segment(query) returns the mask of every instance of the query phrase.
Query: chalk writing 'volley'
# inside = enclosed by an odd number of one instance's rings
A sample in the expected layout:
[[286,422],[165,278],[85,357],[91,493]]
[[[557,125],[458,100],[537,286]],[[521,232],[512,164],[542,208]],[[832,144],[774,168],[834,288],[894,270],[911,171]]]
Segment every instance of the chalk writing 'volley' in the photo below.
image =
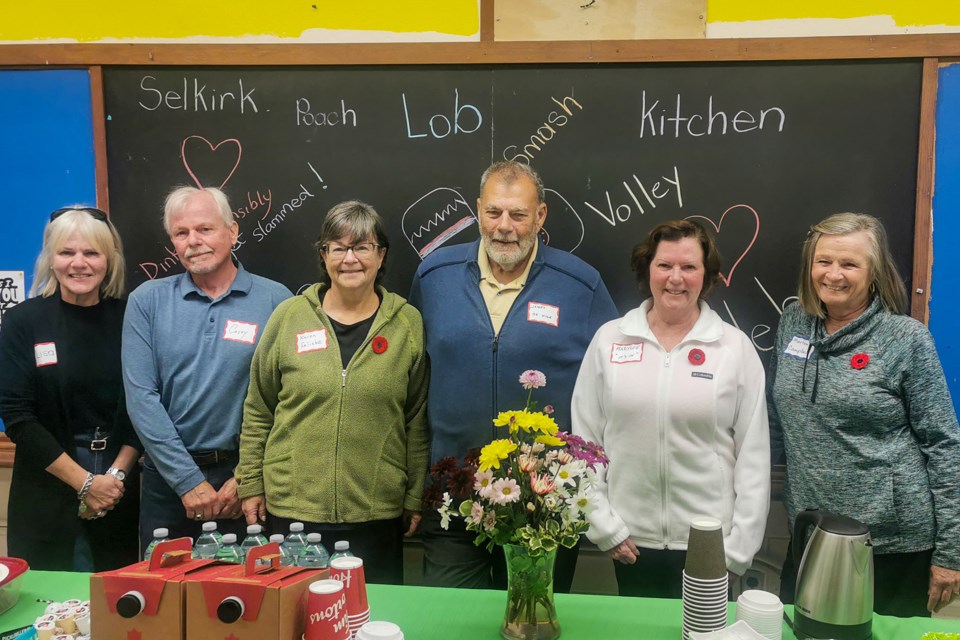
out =
[[161,89],[153,86],[158,80],[152,76],[146,76],[141,79],[140,88],[146,95],[137,103],[145,110],[154,111],[162,107],[174,111],[180,110],[184,111],[205,112],[236,110],[243,114],[252,109],[253,113],[259,111],[253,95],[257,88],[245,89],[242,78],[237,80],[237,91],[225,90],[221,87],[209,87],[193,77],[192,85],[189,78],[183,76],[182,85]]
[[660,100],[649,100],[645,89],[642,93],[640,136],[672,136],[678,138],[683,134],[695,137],[708,136],[716,134],[724,135],[730,132],[740,134],[772,128],[778,133],[783,131],[786,118],[784,111],[776,106],[760,109],[758,116],[746,110],[739,110],[732,117],[724,110],[715,110],[713,96],[708,99],[706,113],[685,112],[681,105],[681,95],[676,93],[674,109],[670,111],[669,103],[661,104]]

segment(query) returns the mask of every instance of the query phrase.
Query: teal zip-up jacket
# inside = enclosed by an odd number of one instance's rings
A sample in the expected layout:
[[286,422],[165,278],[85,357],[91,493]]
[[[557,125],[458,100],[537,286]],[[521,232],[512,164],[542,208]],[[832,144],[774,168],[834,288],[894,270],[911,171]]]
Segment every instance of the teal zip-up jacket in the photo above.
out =
[[812,507],[854,518],[868,525],[876,554],[934,550],[933,565],[960,570],[960,429],[930,332],[922,324],[907,316],[887,313],[876,298],[861,316],[832,334],[826,334],[820,320],[805,313],[798,303],[787,307],[781,318],[768,380],[772,380],[768,402],[773,441],[783,440],[787,466],[786,497],[791,526],[798,512]]
[[235,473],[241,499],[265,494],[268,512],[281,517],[320,523],[356,523],[399,517],[404,510],[419,511],[429,455],[426,419],[428,368],[420,313],[402,298],[379,287],[382,302],[366,340],[343,370],[337,337],[321,305],[324,284],[316,284],[300,295],[283,302],[271,315],[253,358],[240,438],[240,460]]

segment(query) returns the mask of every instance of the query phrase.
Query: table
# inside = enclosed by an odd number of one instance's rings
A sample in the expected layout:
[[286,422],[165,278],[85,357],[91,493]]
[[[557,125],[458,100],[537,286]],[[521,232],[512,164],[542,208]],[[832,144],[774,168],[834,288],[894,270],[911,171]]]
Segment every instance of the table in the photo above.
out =
[[[399,624],[409,640],[498,640],[500,623],[505,609],[505,592],[489,590],[464,590],[406,586],[368,585],[372,620],[388,620]],[[563,640],[679,640],[681,625],[681,601],[572,594],[557,594],[556,602]],[[58,572],[29,571],[23,577],[20,599],[16,606],[0,617],[0,631],[27,625],[43,612],[45,604],[36,602],[36,598],[61,601],[72,598],[87,599],[89,594],[89,574]],[[952,620],[874,616],[873,640],[918,640],[927,631],[960,632],[960,622]],[[795,640],[795,636],[784,626],[783,640]],[[730,621],[734,619],[734,603],[730,604]]]

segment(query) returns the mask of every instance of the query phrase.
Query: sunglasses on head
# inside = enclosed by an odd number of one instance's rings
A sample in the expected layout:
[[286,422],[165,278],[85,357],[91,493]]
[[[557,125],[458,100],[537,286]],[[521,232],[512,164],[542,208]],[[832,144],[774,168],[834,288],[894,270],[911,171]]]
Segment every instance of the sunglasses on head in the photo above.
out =
[[107,214],[99,208],[91,207],[65,207],[52,212],[49,219],[52,222],[62,215],[69,212],[76,211],[84,211],[97,220],[105,223],[109,223],[109,218]]

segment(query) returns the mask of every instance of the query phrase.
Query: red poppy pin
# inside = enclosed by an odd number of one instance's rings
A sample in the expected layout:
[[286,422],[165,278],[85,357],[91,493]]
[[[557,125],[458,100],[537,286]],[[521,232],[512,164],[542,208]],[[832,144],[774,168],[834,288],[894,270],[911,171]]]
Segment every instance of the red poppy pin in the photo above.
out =
[[867,353],[859,353],[854,355],[851,359],[851,365],[853,369],[859,370],[864,369],[868,364],[870,359]]
[[387,350],[388,346],[388,342],[386,338],[382,336],[376,336],[372,341],[372,350],[377,354],[382,354]]
[[696,366],[702,365],[705,361],[705,354],[700,348],[695,348],[690,351],[688,355],[688,359],[690,363]]

